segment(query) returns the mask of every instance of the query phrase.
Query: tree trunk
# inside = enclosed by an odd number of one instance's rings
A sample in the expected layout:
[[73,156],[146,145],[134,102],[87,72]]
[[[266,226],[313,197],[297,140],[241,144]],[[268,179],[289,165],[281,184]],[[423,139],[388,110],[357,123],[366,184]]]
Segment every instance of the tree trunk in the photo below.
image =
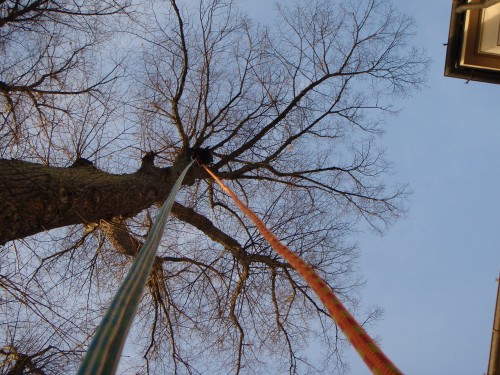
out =
[[[190,160],[181,157],[172,167],[158,168],[154,166],[152,155],[143,159],[142,167],[136,172],[131,174],[116,175],[97,170],[90,166],[78,166],[66,168],[52,167],[22,161],[0,159],[0,246],[8,241],[25,237],[39,232],[69,225],[90,223],[118,216],[132,216],[157,202],[162,202],[167,196],[181,171]],[[183,183],[190,184],[203,175],[198,168],[193,167]]]

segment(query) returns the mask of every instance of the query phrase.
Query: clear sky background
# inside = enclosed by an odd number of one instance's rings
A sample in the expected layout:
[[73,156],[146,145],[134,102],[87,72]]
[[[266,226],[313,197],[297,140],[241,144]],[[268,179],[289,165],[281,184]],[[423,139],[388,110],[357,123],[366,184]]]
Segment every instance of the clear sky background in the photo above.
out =
[[[372,233],[361,234],[358,239],[360,249],[359,270],[368,283],[362,290],[362,311],[373,305],[381,306],[385,312],[383,317],[369,333],[378,338],[385,352],[405,374],[426,375],[484,375],[487,370],[497,286],[496,279],[500,270],[500,85],[464,81],[443,76],[445,57],[452,0],[393,1],[400,10],[415,17],[417,26],[416,45],[425,48],[432,61],[427,88],[396,104],[402,111],[398,116],[387,118],[387,132],[382,141],[393,164],[394,182],[408,182],[414,192],[410,199],[408,217],[398,222],[382,237]],[[264,23],[272,20],[273,1],[254,0],[241,3],[251,16]],[[366,367],[351,347],[348,354],[351,365],[350,374],[368,374]]]

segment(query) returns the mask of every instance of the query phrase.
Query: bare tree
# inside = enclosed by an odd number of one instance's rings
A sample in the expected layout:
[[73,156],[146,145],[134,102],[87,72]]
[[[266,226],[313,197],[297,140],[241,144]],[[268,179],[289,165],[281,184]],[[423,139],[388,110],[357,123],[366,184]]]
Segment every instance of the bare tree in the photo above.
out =
[[[189,163],[192,148],[209,147],[216,158],[212,169],[245,199],[283,241],[313,265],[351,308],[357,307],[356,288],[362,283],[354,268],[357,250],[349,242],[349,235],[364,222],[380,232],[404,211],[405,186],[386,187],[383,180],[389,166],[375,142],[382,131],[381,117],[394,112],[390,100],[419,88],[425,77],[427,58],[409,45],[414,23],[385,1],[355,0],[350,2],[316,1],[277,7],[276,27],[264,27],[249,20],[231,1],[165,2],[152,0],[125,6],[112,2],[28,1],[1,1],[0,83],[2,114],[0,126],[0,228],[2,329],[8,338],[1,352],[5,373],[50,373],[48,356],[64,355],[59,368],[74,369],[117,286],[147,235],[160,202],[166,198],[180,170]],[[226,373],[343,371],[347,365],[341,356],[345,341],[309,288],[286,262],[279,258],[200,167],[193,166],[179,193],[122,361],[122,371],[134,373]],[[310,344],[320,344],[324,350],[311,358]],[[35,321],[40,334],[27,334]],[[23,311],[19,319],[10,319],[14,311]]]

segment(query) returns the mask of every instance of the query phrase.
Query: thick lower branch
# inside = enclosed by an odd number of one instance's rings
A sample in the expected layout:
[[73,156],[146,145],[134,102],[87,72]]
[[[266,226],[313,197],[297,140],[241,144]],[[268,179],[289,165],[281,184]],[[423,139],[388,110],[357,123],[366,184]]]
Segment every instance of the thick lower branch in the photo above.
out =
[[245,254],[240,244],[233,238],[216,227],[209,219],[195,211],[194,209],[187,207],[175,202],[172,208],[172,215],[178,219],[187,223],[193,226],[202,232],[215,242],[218,242],[231,252],[236,258],[241,259],[245,258]]
[[[192,209],[175,202],[172,209],[172,215],[178,219],[186,223],[191,225],[202,232],[213,241],[222,245],[237,259],[247,264],[256,263],[262,263],[271,267],[284,268],[290,268],[289,264],[273,258],[267,255],[257,254],[247,254],[238,241],[215,226],[208,218]],[[117,251],[125,255],[135,257],[144,243],[132,235],[123,217],[116,217],[110,220],[101,220],[99,226]],[[186,261],[195,263],[192,259],[184,258],[172,258],[162,257],[162,261]]]
[[242,261],[246,264],[257,263],[262,263],[271,267],[284,268],[290,267],[288,263],[282,262],[267,255],[255,254],[248,254],[243,248],[238,241],[221,230],[214,225],[211,220],[202,215],[191,208],[187,207],[175,202],[172,209],[172,215],[178,219],[187,223],[193,226],[204,233],[208,237],[214,241],[219,243],[232,253],[231,254],[240,261]]

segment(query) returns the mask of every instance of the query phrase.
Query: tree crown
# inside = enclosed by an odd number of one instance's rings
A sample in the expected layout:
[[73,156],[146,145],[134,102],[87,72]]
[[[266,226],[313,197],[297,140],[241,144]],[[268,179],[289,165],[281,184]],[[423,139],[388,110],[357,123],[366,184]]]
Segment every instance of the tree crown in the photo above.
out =
[[[355,271],[356,247],[349,243],[349,236],[363,221],[380,232],[404,211],[405,186],[385,186],[389,164],[377,144],[384,116],[396,112],[390,102],[422,86],[428,61],[422,52],[410,46],[414,22],[383,0],[355,0],[348,2],[321,0],[277,7],[275,27],[265,27],[249,19],[232,1],[204,0],[195,3],[176,1],[97,1],[9,0],[0,3],[0,102],[0,178],[2,208],[0,216],[2,268],[0,276],[5,344],[0,351],[2,371],[38,371],[49,374],[74,370],[109,300],[148,232],[159,203],[167,196],[179,170],[189,161],[193,150],[209,150],[214,162],[211,168],[245,199],[283,241],[315,267],[349,306],[356,307],[356,288],[362,283]],[[201,168],[195,165],[190,172],[177,199],[138,314],[123,369],[132,373],[254,372],[257,368],[293,373],[343,368],[342,350],[345,344],[321,306],[290,266],[276,255]],[[307,359],[307,345],[313,339],[325,344],[324,357]],[[368,313],[367,323],[379,312]],[[207,154],[200,157],[212,165]]]

